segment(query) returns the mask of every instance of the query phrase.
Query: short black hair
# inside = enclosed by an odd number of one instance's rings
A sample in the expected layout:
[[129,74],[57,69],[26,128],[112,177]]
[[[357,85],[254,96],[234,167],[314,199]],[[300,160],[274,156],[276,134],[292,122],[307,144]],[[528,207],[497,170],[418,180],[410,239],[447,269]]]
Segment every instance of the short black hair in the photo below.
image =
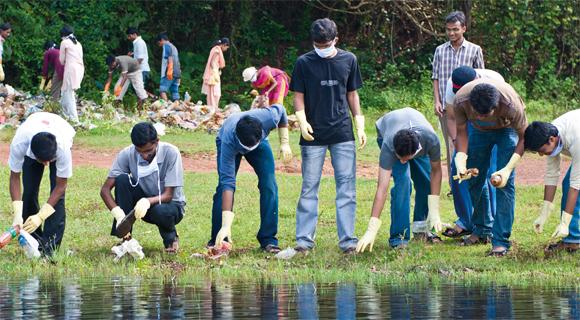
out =
[[538,151],[541,147],[547,143],[550,137],[555,137],[559,135],[557,127],[550,123],[543,122],[539,121],[533,121],[526,129],[524,135],[524,149],[532,151]]
[[10,23],[7,22],[0,25],[0,30],[4,31],[7,30],[12,29],[12,27]]
[[474,109],[480,114],[484,115],[490,113],[498,105],[500,96],[499,92],[493,85],[485,83],[481,83],[473,87],[469,97],[470,102]]
[[48,132],[39,132],[33,136],[30,145],[31,150],[34,155],[38,160],[43,161],[51,161],[55,159],[57,150],[57,144],[56,137],[52,134]]
[[127,36],[128,35],[135,34],[139,35],[138,29],[135,27],[128,27],[126,31]]
[[142,122],[137,124],[132,128],[131,135],[131,141],[136,147],[140,147],[144,146],[148,143],[156,142],[158,138],[157,132],[154,126],[149,122]]
[[262,132],[263,130],[261,122],[256,118],[250,115],[246,115],[241,118],[237,123],[235,132],[237,137],[241,144],[247,147],[252,147],[259,143],[262,138]]
[[395,151],[398,156],[403,157],[413,155],[417,152],[420,144],[418,134],[414,131],[410,129],[402,129],[396,133],[393,139],[393,143]]
[[160,42],[158,41],[164,40],[169,41],[169,36],[168,38],[167,32],[162,32],[158,34],[156,38],[155,42]]
[[323,18],[325,19],[320,19],[316,20],[311,24],[310,35],[313,42],[319,43],[323,43],[328,42],[334,40],[337,36],[337,27],[335,22],[327,18]]
[[52,48],[56,48],[56,45],[54,41],[49,40],[44,43],[43,47],[45,51],[50,49]]
[[61,38],[62,37],[64,37],[69,36],[69,35],[74,33],[74,29],[70,26],[69,25],[65,25],[60,31]]
[[445,20],[445,24],[450,23],[460,22],[461,26],[465,26],[466,24],[466,19],[465,14],[461,11],[454,11],[447,15],[447,16]]
[[111,66],[111,64],[115,61],[116,57],[113,55],[108,55],[105,60],[105,61],[107,65],[107,66]]

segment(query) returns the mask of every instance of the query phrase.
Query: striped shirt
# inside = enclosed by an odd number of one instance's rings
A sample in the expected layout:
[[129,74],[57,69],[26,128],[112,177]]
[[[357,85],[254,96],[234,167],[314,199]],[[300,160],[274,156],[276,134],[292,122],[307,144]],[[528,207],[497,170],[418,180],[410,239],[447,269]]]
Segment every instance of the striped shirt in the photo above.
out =
[[439,80],[439,95],[442,106],[446,90],[447,81],[451,76],[454,69],[460,66],[470,66],[476,69],[485,69],[481,47],[464,39],[464,40],[460,47],[455,51],[449,41],[437,47],[434,54],[432,80]]

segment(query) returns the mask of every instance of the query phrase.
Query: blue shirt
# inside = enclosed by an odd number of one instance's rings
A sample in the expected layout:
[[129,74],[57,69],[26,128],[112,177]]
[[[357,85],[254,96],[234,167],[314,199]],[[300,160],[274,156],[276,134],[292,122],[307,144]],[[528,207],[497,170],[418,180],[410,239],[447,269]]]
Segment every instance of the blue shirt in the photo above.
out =
[[173,58],[173,75],[174,79],[181,78],[181,73],[179,57],[178,50],[172,43],[168,42],[163,45],[162,65],[161,72],[161,77],[166,77],[167,68],[169,56]]
[[241,118],[248,115],[257,119],[261,122],[263,130],[260,142],[266,139],[270,131],[276,128],[280,125],[286,125],[288,121],[285,109],[281,104],[275,104],[265,108],[255,109],[248,111],[236,113],[227,118],[220,129],[216,139],[216,144],[219,149],[218,168],[219,180],[224,190],[230,190],[235,191],[236,176],[235,167],[236,156],[251,152],[241,146],[235,132],[237,124]]

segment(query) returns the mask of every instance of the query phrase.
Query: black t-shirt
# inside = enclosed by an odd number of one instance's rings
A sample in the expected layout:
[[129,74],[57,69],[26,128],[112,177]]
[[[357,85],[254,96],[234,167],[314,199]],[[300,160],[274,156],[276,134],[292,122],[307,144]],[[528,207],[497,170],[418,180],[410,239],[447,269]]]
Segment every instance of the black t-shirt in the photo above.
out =
[[313,50],[299,57],[294,68],[289,89],[294,92],[304,93],[305,111],[306,117],[313,129],[314,141],[305,141],[301,136],[300,145],[326,145],[355,140],[354,136],[347,98],[347,92],[354,91],[362,87],[362,81],[357,61],[356,56],[348,51],[337,49],[337,54],[331,58],[322,58]]

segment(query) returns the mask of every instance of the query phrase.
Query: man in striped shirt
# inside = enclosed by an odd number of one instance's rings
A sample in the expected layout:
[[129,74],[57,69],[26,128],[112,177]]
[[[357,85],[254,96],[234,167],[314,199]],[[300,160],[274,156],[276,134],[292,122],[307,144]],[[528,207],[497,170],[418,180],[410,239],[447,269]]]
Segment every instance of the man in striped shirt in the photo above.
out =
[[460,11],[456,11],[449,14],[446,18],[446,31],[449,41],[437,47],[434,54],[433,63],[433,71],[432,75],[434,95],[434,104],[435,114],[439,117],[443,133],[447,151],[447,160],[448,172],[450,175],[450,161],[454,152],[454,147],[448,131],[444,100],[447,83],[454,69],[460,66],[469,66],[475,69],[484,69],[484,62],[481,47],[466,40],[463,35],[466,31],[466,19],[464,13]]

